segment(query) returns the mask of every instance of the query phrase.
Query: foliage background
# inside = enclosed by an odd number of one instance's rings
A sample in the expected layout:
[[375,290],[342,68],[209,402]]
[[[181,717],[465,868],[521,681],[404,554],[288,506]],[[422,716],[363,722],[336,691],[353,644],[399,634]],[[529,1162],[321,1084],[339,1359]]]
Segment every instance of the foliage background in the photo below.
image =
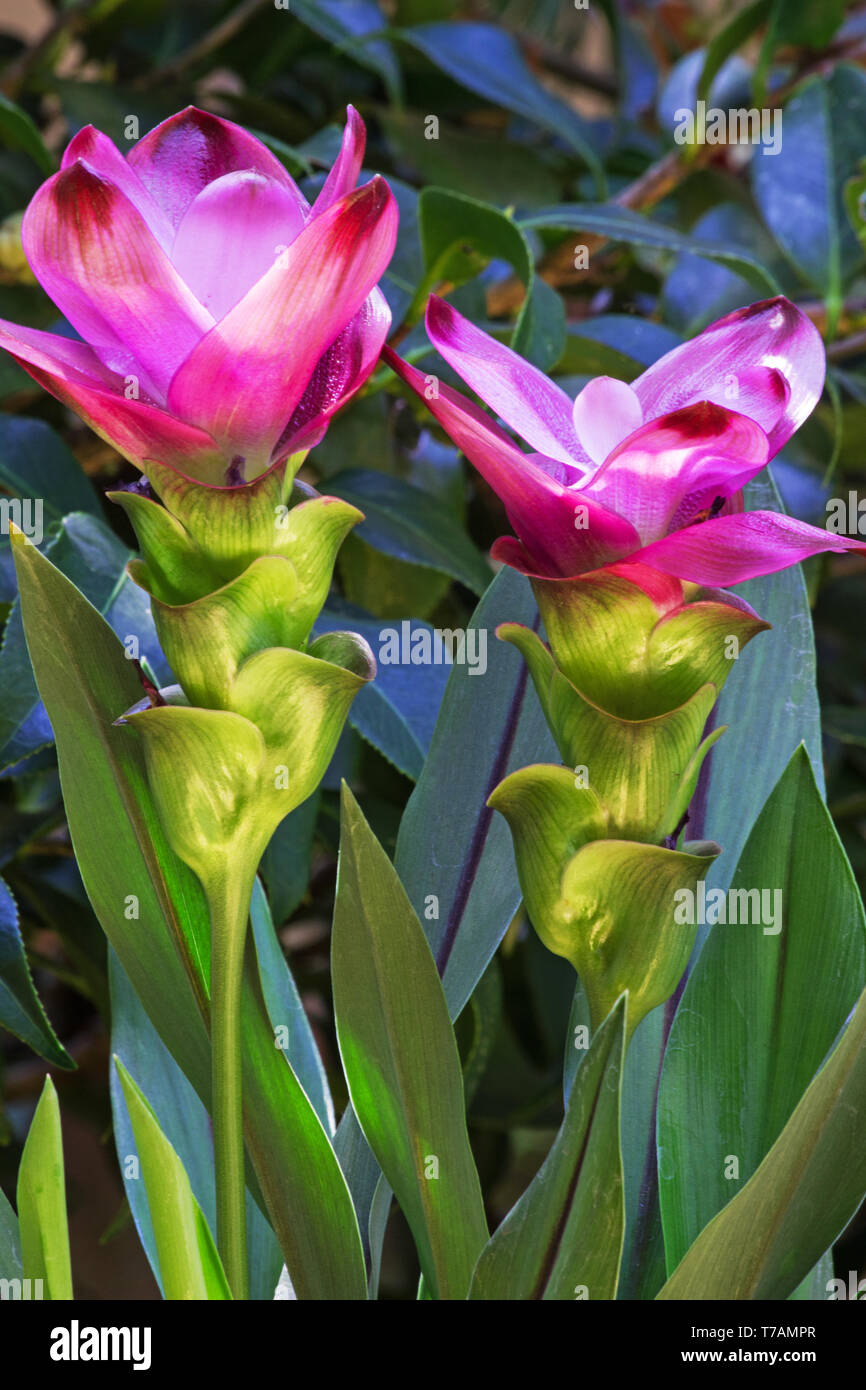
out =
[[[807,310],[826,335],[831,372],[822,405],[772,468],[788,510],[822,525],[827,502],[861,486],[866,435],[866,172],[866,7],[832,0],[770,0],[732,10],[730,3],[568,3],[564,0],[290,0],[285,10],[259,0],[233,5],[201,0],[112,0],[55,6],[9,2],[0,15],[0,317],[64,332],[56,312],[23,266],[16,229],[21,212],[75,130],[93,122],[125,149],[133,116],[141,133],[190,101],[256,130],[306,187],[314,188],[337,151],[347,101],[359,107],[368,128],[367,170],[387,174],[401,206],[400,243],[385,285],[402,351],[446,380],[455,380],[427,344],[417,319],[430,288],[448,292],[460,308],[555,375],[572,394],[599,372],[630,380],[663,351],[734,307],[780,288]],[[65,1121],[73,1258],[79,1297],[157,1297],[126,1208],[110,1134],[107,962],[103,937],[80,887],[66,832],[49,729],[35,695],[17,613],[7,539],[0,536],[0,602],[6,627],[0,659],[0,871],[9,891],[0,904],[0,1022],[13,1022],[5,982],[22,979],[16,920],[50,1027],[35,1002],[26,1025],[50,1060],[74,1059],[78,1070],[54,1069]],[[372,636],[402,618],[463,627],[491,575],[486,551],[507,526],[498,500],[382,371],[315,449],[303,476],[360,504],[368,519],[344,549],[329,612]],[[382,843],[392,852],[402,812],[423,762],[448,673],[439,667],[383,668],[377,692],[365,692],[320,794],[279,831],[263,866],[272,912],[342,1106],[327,970],[339,819],[337,788],[346,775]],[[473,1144],[494,1222],[510,1207],[544,1156],[559,1118],[562,1047],[571,999],[570,967],[546,954],[518,916],[485,979],[483,1049],[471,1111]],[[133,536],[101,494],[133,471],[5,357],[0,361],[0,487],[4,495],[45,498],[46,548],[121,634],[148,629],[138,592],[122,578]],[[862,559],[834,557],[811,561],[806,572],[816,627],[828,802],[862,888],[866,871],[866,589]],[[783,149],[775,158],[723,145],[684,151],[672,142],[673,112],[702,93],[718,106],[785,104]],[[0,1185],[9,1193],[45,1066],[29,1046],[3,1031]],[[412,1297],[416,1270],[409,1236],[397,1218],[388,1228],[382,1295]],[[866,1222],[861,1211],[836,1256],[839,1269],[866,1267]],[[158,673],[161,659],[153,636],[145,655]],[[575,269],[576,246],[587,246],[589,268]],[[474,1040],[464,1019],[461,1036],[467,1053]]]

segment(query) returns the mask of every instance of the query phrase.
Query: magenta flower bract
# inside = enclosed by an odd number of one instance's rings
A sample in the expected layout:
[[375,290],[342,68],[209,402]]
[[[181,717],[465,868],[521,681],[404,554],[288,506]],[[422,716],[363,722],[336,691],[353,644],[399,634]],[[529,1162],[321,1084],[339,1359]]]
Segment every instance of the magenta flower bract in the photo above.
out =
[[625,566],[641,584],[650,570],[702,585],[725,586],[786,567],[822,550],[864,549],[863,544],[770,511],[743,512],[741,490],[779,450],[813,409],[822,391],[826,363],[818,330],[793,304],[781,297],[753,304],[716,321],[694,339],[670,351],[630,385],[605,376],[589,381],[574,402],[549,378],[434,296],[428,304],[426,325],[432,343],[465,382],[536,453],[524,453],[488,414],[440,382],[431,388],[428,378],[385,348],[385,360],[424,401],[441,425],[502,499],[516,535],[496,541],[492,554],[525,573],[546,578],[574,577],[610,565]]
[[355,189],[364,153],[365,125],[350,106],[341,151],[312,208],[284,168],[262,143],[232,123],[191,107],[160,124],[123,155],[93,126],[81,130],[67,147],[60,170],[37,191],[22,222],[23,251],[38,280],[83,342],[0,321],[0,343],[39,383],[84,418],[93,429],[139,467],[152,458],[211,484],[248,479],[321,438],[333,413],[363,384],[376,362],[390,324],[390,312],[377,284],[394,250],[398,214],[394,197],[381,177]]

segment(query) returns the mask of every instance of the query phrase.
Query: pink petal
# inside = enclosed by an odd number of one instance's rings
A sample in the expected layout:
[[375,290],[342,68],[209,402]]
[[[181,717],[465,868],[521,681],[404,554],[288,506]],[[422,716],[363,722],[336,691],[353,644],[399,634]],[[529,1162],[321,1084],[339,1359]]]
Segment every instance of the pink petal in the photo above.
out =
[[89,345],[80,341],[0,319],[0,345],[27,369],[31,366],[50,374],[56,374],[63,379],[76,380],[94,387],[122,391],[124,381],[106,368]]
[[580,443],[593,462],[600,465],[614,448],[641,426],[644,418],[640,401],[631,387],[625,382],[606,376],[601,376],[590,381],[576,397],[573,408],[573,421]]
[[723,516],[677,531],[637,552],[628,558],[694,583],[724,587],[785,568],[819,552],[866,551],[866,544],[814,527],[783,514],[756,511],[735,515]]
[[509,348],[499,343],[474,325],[445,301],[434,295],[429,298],[426,314],[426,326],[430,339],[442,356],[480,398],[511,428],[537,451],[563,463],[573,465],[590,465],[591,459],[578,442],[572,418],[572,404],[567,395],[546,376]]
[[339,154],[327,177],[325,182],[313,205],[311,215],[318,216],[325,211],[335,202],[355,189],[363,161],[366,139],[366,130],[360,115],[350,104],[347,108],[347,119]]
[[221,319],[283,254],[304,225],[304,215],[287,188],[250,169],[226,174],[205,187],[189,206],[177,230],[171,258],[178,273],[215,320]]
[[141,400],[127,399],[123,391],[123,381],[110,375],[88,345],[0,320],[0,343],[39,384],[81,416],[93,430],[137,466],[144,467],[148,459],[156,459],[191,476],[207,481],[224,481],[225,461],[209,436]]
[[384,295],[375,287],[358,313],[319,360],[303,395],[274,451],[274,459],[303,448],[312,448],[322,438],[330,418],[364,383],[376,365],[391,323],[391,313]]
[[632,526],[577,490],[564,485],[516,447],[507,435],[480,409],[443,384],[435,383],[435,394],[428,396],[428,379],[386,347],[382,357],[421,398],[458,447],[482,474],[504,503],[509,518],[520,540],[511,544],[510,553],[533,571],[544,575],[571,574],[594,568],[633,550],[640,540]]
[[162,401],[175,371],[214,322],[177,273],[136,208],[116,186],[79,161],[51,177],[35,194],[22,223],[22,240],[29,264],[48,295],[111,371],[138,379],[140,392]]
[[[662,616],[678,610],[684,602],[683,590],[680,581],[642,564],[625,561],[606,567],[608,572],[619,576],[640,587],[652,600],[657,609]],[[741,600],[737,602],[747,608],[746,602]],[[586,576],[587,582],[591,582],[591,576]]]
[[194,421],[218,439],[229,457],[248,461],[247,478],[263,470],[303,395],[321,357],[358,312],[388,264],[395,244],[398,212],[395,201],[384,181],[378,178],[338,202],[318,218],[312,219],[260,280],[202,341],[177,372],[168,395],[171,410],[183,418]]
[[770,438],[770,458],[779,450],[812,411],[822,392],[826,361],[821,338],[811,321],[787,299],[779,297],[741,308],[710,325],[694,339],[668,352],[632,384],[643,406],[644,419],[652,419],[702,399],[736,408],[761,424]]
[[127,160],[176,229],[180,223],[190,203],[208,184],[229,173],[246,170],[253,170],[278,183],[289,191],[301,209],[306,211],[308,204],[283,166],[261,142],[236,124],[190,106],[161,123],[134,145]]
[[81,129],[68,145],[62,157],[61,169],[69,168],[79,160],[83,161],[91,171],[120,190],[138,211],[163,249],[170,254],[174,235],[173,229],[165,213],[146,188],[138,176],[110,139],[91,125]]
[[632,522],[644,543],[660,538],[670,530],[689,523],[701,511],[738,490],[766,464],[769,443],[761,427],[750,418],[704,401],[643,425],[613,451],[604,465],[581,490]]

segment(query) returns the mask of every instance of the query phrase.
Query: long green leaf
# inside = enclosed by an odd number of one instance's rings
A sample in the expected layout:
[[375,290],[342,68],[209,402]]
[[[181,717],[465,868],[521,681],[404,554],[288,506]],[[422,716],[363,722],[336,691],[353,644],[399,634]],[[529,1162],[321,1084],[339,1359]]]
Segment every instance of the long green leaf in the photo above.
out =
[[68,1300],[73,1297],[65,1189],[65,1175],[59,1107],[56,1091],[50,1077],[46,1076],[44,1087],[31,1124],[22,1154],[17,1182],[17,1204],[21,1246],[22,1272],[25,1279],[42,1280],[42,1297],[52,1300]]
[[[211,1230],[217,1227],[211,1120],[197,1093],[159,1037],[126,976],[115,952],[109,948],[109,972],[111,1007],[111,1050],[138,1080],[155,1113],[161,1129],[183,1165],[195,1197]],[[160,1264],[147,1196],[135,1158],[137,1145],[116,1066],[110,1074],[114,1138],[123,1184],[138,1234],[158,1284],[162,1287]],[[247,1194],[247,1237],[251,1299],[271,1302],[283,1262],[273,1231],[258,1204]]]
[[22,108],[5,96],[0,95],[0,137],[5,145],[10,148],[23,150],[36,164],[44,176],[50,176],[55,170],[54,160],[46,147],[39,131],[30,117]]
[[443,502],[400,478],[366,469],[348,469],[327,480],[328,493],[351,503],[364,512],[364,519],[354,534],[375,549],[408,562],[429,567],[455,578],[477,593],[483,593],[492,578],[489,567],[452,512]]
[[116,1055],[113,1061],[117,1069],[135,1137],[154,1232],[164,1296],[169,1300],[224,1300],[232,1297],[208,1224],[194,1196],[181,1160],[163,1133],[149,1103]]
[[619,1134],[619,1111],[627,996],[623,996],[598,1030],[576,1076],[562,1124],[543,1166],[484,1249],[476,1268],[469,1297],[488,1300],[610,1300],[615,1297],[624,1232],[624,1199]]
[[714,926],[689,981],[671,1031],[661,1079],[658,1119],[660,1190],[668,1270],[673,1270],[704,1226],[757,1168],[832,1046],[866,982],[866,922],[855,880],[815,781],[808,755],[802,746],[795,753],[751,832],[733,880],[737,915],[747,908],[743,893],[761,893],[761,908],[780,915],[774,923],[733,924],[726,919]]
[[739,49],[758,27],[766,21],[772,8],[772,0],[756,0],[751,4],[734,14],[727,24],[713,38],[708,46],[697,89],[697,98],[701,100],[708,98],[715,77],[728,57]]
[[425,1281],[438,1299],[465,1299],[476,1259],[488,1237],[479,1180],[468,1141],[459,1053],[433,956],[396,872],[364,819],[349,790],[343,786],[341,848],[333,932],[333,986],[338,1040],[352,1102],[368,1141],[400,1203],[414,1236]]
[[728,265],[764,293],[776,294],[780,292],[776,279],[764,265],[749,253],[728,243],[703,240],[651,219],[642,214],[611,204],[566,204],[542,210],[521,219],[519,225],[525,230],[544,228],[558,228],[601,235],[612,241],[694,254]]
[[702,1232],[657,1297],[667,1300],[775,1300],[787,1298],[844,1228],[866,1194],[866,996],[864,992],[839,1043],[806,1092],[765,1159],[746,1185]]
[[[436,958],[452,1020],[461,1013],[519,907],[521,896],[507,822],[485,805],[490,794],[506,774],[531,762],[556,760],[557,753],[534,692],[528,687],[526,666],[513,646],[493,639],[497,625],[509,619],[531,626],[539,620],[529,581],[504,567],[488,588],[469,625],[488,633],[488,666],[484,677],[473,676],[465,664],[452,668],[424,769],[402,817],[394,862]],[[364,1230],[381,1173],[358,1126],[351,1107],[342,1117],[335,1142]],[[380,1223],[370,1233],[370,1245],[383,1234]]]
[[[149,792],[137,741],[113,722],[141,696],[141,688],[119,642],[102,618],[61,573],[22,537],[15,538],[15,552],[28,645],[39,688],[54,727],[62,788],[73,844],[85,886],[98,917],[151,1021],[207,1106],[210,1093],[210,1062],[206,1028],[209,969],[209,925],[199,882],[168,848]],[[366,1278],[357,1222],[348,1190],[329,1139],[284,1053],[278,1047],[263,996],[254,946],[250,940],[246,963],[243,1007],[245,1135],[256,1176],[299,1298],[366,1298]]]

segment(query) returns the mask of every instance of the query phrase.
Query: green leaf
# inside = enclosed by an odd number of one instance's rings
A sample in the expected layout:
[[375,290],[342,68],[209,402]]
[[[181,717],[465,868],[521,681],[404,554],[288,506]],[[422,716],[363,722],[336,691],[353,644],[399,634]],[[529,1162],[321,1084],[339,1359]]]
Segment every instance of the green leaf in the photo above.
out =
[[59,1107],[55,1088],[50,1077],[46,1076],[44,1087],[31,1124],[21,1157],[17,1187],[17,1208],[20,1233],[23,1278],[43,1281],[42,1297],[52,1300],[70,1300],[73,1296],[66,1208],[64,1166]]
[[736,13],[708,45],[697,89],[697,98],[704,101],[708,98],[713,81],[723,64],[768,18],[772,7],[772,0],[757,0]]
[[[704,1226],[753,1173],[783,1127],[831,1047],[866,982],[866,921],[851,869],[820,794],[804,747],[795,752],[750,834],[733,879],[732,892],[761,893],[760,912],[742,896],[737,902],[738,924],[722,919],[713,927],[690,978],[672,1028],[661,1079],[658,1118],[661,1205],[669,1272],[673,1270]],[[731,1155],[738,1160],[738,1173],[733,1181],[725,1171]],[[777,921],[754,921],[765,912]],[[749,924],[738,920],[749,911]]]
[[[62,530],[45,550],[54,565],[71,580],[105,618],[121,639],[135,638],[139,655],[145,658],[158,677],[164,678],[169,674],[160,650],[147,597],[124,572],[131,554],[101,519],[80,512],[65,516]],[[6,628],[0,653],[0,689],[4,693],[0,709],[0,766],[9,768],[53,741],[53,732],[37,689],[25,639],[20,607],[16,602]]]
[[767,224],[784,253],[812,287],[826,297],[832,308],[837,310],[845,282],[862,264],[864,254],[845,213],[844,186],[862,154],[862,132],[866,111],[866,75],[851,66],[840,66],[827,78],[815,78],[797,91],[784,108],[784,135],[780,151],[773,157],[757,156],[752,161],[752,184],[755,197]]
[[308,886],[319,804],[319,794],[315,793],[288,815],[277,828],[264,854],[260,868],[266,884],[270,909],[276,922],[282,924],[292,915],[305,896]]
[[18,923],[18,912],[14,897],[5,883],[0,879],[0,1025],[13,1033],[52,1065],[73,1069],[75,1065],[55,1034],[32,980]]
[[512,218],[489,204],[445,189],[430,187],[422,190],[418,203],[419,233],[427,279],[420,291],[420,308],[424,306],[429,288],[442,280],[457,286],[471,279],[491,260],[500,259],[509,262],[527,287],[533,275],[533,263],[528,243]]
[[622,997],[598,1030],[577,1072],[563,1122],[541,1169],[485,1247],[475,1268],[470,1299],[526,1301],[536,1299],[568,1301],[578,1297],[595,1301],[615,1298],[624,1231],[624,1200],[619,1135],[620,1095],[625,1036],[626,996]]
[[[123,970],[115,952],[109,949],[109,973],[111,997],[111,1049],[129,1071],[134,1071],[157,1116],[162,1132],[177,1154],[211,1231],[217,1225],[211,1119],[194,1089],[156,1033]],[[159,1260],[148,1200],[140,1172],[129,1161],[139,1156],[117,1068],[109,1069],[114,1138],[122,1180],[137,1231],[155,1277],[162,1289]],[[251,1299],[271,1302],[283,1262],[275,1236],[261,1210],[248,1191],[246,1216]]]
[[232,1297],[209,1227],[195,1198],[181,1160],[162,1132],[151,1106],[116,1055],[113,1062],[117,1069],[133,1128],[154,1231],[164,1297],[168,1300],[223,1300]]
[[400,106],[402,83],[400,70],[390,45],[378,36],[386,27],[386,21],[378,5],[371,0],[301,0],[293,0],[291,12],[334,47],[341,56],[350,58],[377,73],[382,78],[393,104]]
[[491,579],[490,569],[449,507],[433,496],[396,477],[370,470],[349,469],[328,479],[328,492],[358,507],[366,518],[358,527],[354,535],[385,554],[444,573],[464,584],[478,594],[483,593]]
[[[685,253],[680,255],[665,282],[662,310],[667,321],[680,328],[686,337],[692,337],[712,322],[749,302],[754,297],[745,278],[723,262],[711,263],[699,255]],[[774,273],[785,273],[785,267],[777,247],[761,223],[739,202],[726,202],[717,204],[697,220],[691,229],[693,236],[738,248],[754,256]]]
[[439,1299],[465,1298],[476,1259],[488,1238],[481,1189],[467,1134],[459,1054],[435,963],[422,929],[394,870],[345,784],[343,788],[341,848],[332,942],[332,972],[337,1036],[352,1103],[368,1141],[400,1203],[414,1237],[425,1281]]
[[[773,295],[781,293],[776,279],[764,265],[748,252],[724,242],[711,242],[694,237],[633,211],[613,205],[564,204],[533,213],[519,219],[519,226],[526,231],[541,228],[551,228],[599,234],[617,242],[691,253],[728,265],[764,293]],[[765,163],[775,163],[772,158]]]
[[[508,828],[486,803],[491,792],[506,774],[540,758],[556,761],[555,748],[520,656],[507,643],[489,642],[487,671],[482,678],[473,677],[466,666],[453,667],[425,767],[403,815],[394,862],[436,957],[452,1019],[462,1011],[519,906],[521,897]],[[506,617],[531,626],[539,621],[529,581],[505,567],[490,585],[469,626],[492,633]],[[430,894],[435,895],[435,913],[427,909]]]
[[564,301],[554,288],[537,275],[532,278],[528,294],[521,308],[511,340],[513,350],[544,370],[550,370],[557,365],[562,355],[566,334],[567,321]]
[[[759,634],[734,663],[713,717],[714,727],[728,726],[724,737],[707,759],[692,810],[688,833],[718,839],[724,851],[708,877],[708,886],[727,886],[755,820],[801,741],[808,748],[819,789],[824,788],[820,709],[817,696],[815,647],[810,604],[800,565],[738,585],[737,591],[772,628]],[[747,510],[785,511],[770,469],[764,477],[749,484],[745,493]],[[747,766],[751,773],[745,780],[741,770]]]
[[0,485],[3,491],[17,497],[37,499],[42,502],[44,528],[59,520],[69,512],[82,511],[101,517],[102,510],[98,496],[75,456],[55,431],[42,421],[31,417],[2,414],[0,418]]
[[600,375],[608,375],[630,383],[645,370],[642,362],[604,340],[598,341],[589,335],[585,336],[571,331],[567,337],[564,351],[557,365],[557,376],[579,376],[589,378]]
[[516,39],[498,26],[462,21],[457,23],[429,23],[401,30],[400,37],[419,51],[455,81],[489,101],[521,116],[567,142],[583,159],[595,177],[600,196],[604,196],[604,171],[594,147],[599,140],[593,128],[570,107],[551,94],[533,77],[522,56]]
[[[316,627],[316,632],[350,627],[366,639],[377,658],[377,677],[360,691],[349,714],[349,724],[406,776],[415,781],[422,771],[449,673],[449,665],[443,660],[437,665],[433,630],[427,623],[406,619],[396,624],[371,619],[352,606],[333,610],[325,609]],[[479,669],[486,659],[486,647],[475,652]],[[412,663],[413,650],[420,664]],[[442,658],[448,649],[442,646]],[[399,662],[390,659],[399,654]],[[427,660],[428,650],[433,659]]]
[[559,194],[559,182],[554,171],[536,150],[513,142],[504,142],[500,136],[479,133],[440,121],[437,139],[428,138],[427,118],[417,112],[379,108],[376,114],[383,127],[389,144],[403,164],[407,163],[420,174],[419,182],[475,197],[503,208],[511,205],[517,195],[522,206],[542,205],[556,200]]
[[[73,846],[87,894],[139,997],[144,1000],[157,1030],[173,1051],[182,1053],[199,1083],[209,1075],[209,1050],[200,1006],[207,996],[203,984],[196,998],[187,979],[206,976],[209,969],[208,924],[201,892],[191,873],[170,853],[147,790],[141,750],[128,730],[115,727],[114,720],[142,696],[142,687],[115,634],[68,578],[30,544],[16,540],[14,547],[25,630],[34,671],[57,738],[59,771]],[[181,963],[182,956],[197,963],[187,976]]]
[[544,369],[552,367],[561,355],[565,344],[566,323],[564,306],[557,292],[536,277],[532,253],[524,233],[509,215],[479,200],[438,188],[424,188],[418,198],[419,233],[426,272],[407,316],[412,323],[423,311],[430,291],[443,281],[456,287],[473,278],[491,259],[508,261],[526,289],[526,296],[517,318],[511,340],[512,347]]
[[37,128],[27,113],[19,106],[5,96],[0,95],[0,136],[7,147],[22,150],[31,157],[46,177],[55,173],[55,162],[47,149]]
[[802,45],[820,49],[828,44],[845,18],[846,0],[822,0],[821,6],[816,6],[812,0],[785,0],[777,5],[776,34],[779,44]]
[[0,1269],[2,1269],[4,1278],[22,1278],[20,1239],[18,1220],[14,1210],[2,1190],[0,1188]]
[[[210,1059],[205,1024],[209,976],[209,925],[200,884],[168,848],[145,778],[142,751],[128,729],[115,727],[115,720],[139,698],[142,690],[121,646],[105,622],[49,561],[24,540],[14,543],[30,654],[57,740],[60,777],[73,845],[90,901],[151,1021],[206,1105],[210,1094]],[[346,1185],[325,1131],[275,1038],[262,993],[255,950],[248,942],[242,1016],[246,1141],[265,1204],[299,1298],[366,1298],[366,1282],[357,1222]]]
[[[466,666],[455,666],[451,672],[424,769],[402,816],[394,863],[435,954],[452,1020],[462,1012],[518,909],[521,896],[508,827],[486,803],[491,791],[506,774],[538,758],[556,758],[555,748],[537,700],[528,683],[526,666],[508,644],[490,641],[486,676],[475,678]],[[363,1229],[369,1232],[374,1259],[383,1230],[379,1218],[385,1198],[371,1210],[381,1174],[350,1107],[342,1117],[335,1141]],[[468,625],[491,634],[506,617],[532,626],[539,620],[529,581],[506,566],[497,574]]]
[[[0,417],[0,490],[10,496],[2,499],[2,505],[9,518],[22,528],[39,545],[68,512],[83,511],[101,517],[102,509],[96,493],[77,460],[58,435],[44,422],[34,418],[3,413]],[[0,529],[0,594],[4,601],[11,601],[15,594],[8,525]],[[6,358],[2,367],[3,384],[8,372],[22,372],[11,358]],[[17,318],[18,310],[11,307],[5,311],[7,316]],[[25,383],[32,384],[26,376]]]
[[866,996],[864,992],[838,1044],[805,1093],[775,1143],[749,1182],[703,1230],[657,1297],[667,1300],[775,1300],[787,1298],[839,1235],[858,1208],[866,1191]]
[[252,895],[250,921],[260,967],[263,994],[277,1042],[288,1057],[291,1067],[305,1091],[328,1134],[333,1134],[335,1127],[334,1109],[326,1074],[315,1038],[295,983],[277,937],[267,900],[261,885],[257,879]]

